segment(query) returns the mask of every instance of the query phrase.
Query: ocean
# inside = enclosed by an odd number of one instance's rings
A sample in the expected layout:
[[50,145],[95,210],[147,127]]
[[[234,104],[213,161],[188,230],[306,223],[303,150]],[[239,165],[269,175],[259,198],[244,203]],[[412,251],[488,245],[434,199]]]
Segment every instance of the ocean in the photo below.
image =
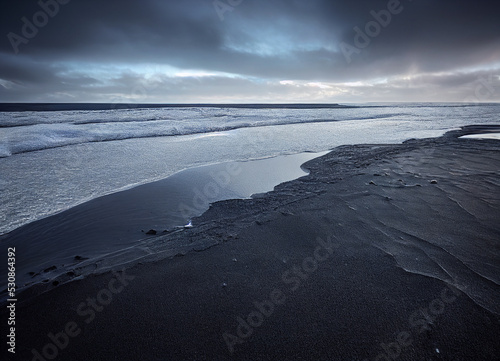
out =
[[[264,105],[188,105],[40,104],[0,104],[0,236],[3,248],[14,239],[9,237],[9,232],[16,234],[16,242],[41,251],[51,245],[53,228],[66,226],[67,218],[46,218],[63,213],[77,219],[84,208],[88,214],[95,210],[82,207],[103,197],[161,180],[187,169],[195,169],[214,164],[282,157],[277,163],[264,169],[250,168],[243,179],[256,183],[273,173],[286,173],[286,168],[279,167],[284,156],[310,154],[306,158],[295,157],[295,167],[320,153],[341,145],[367,143],[399,143],[411,138],[437,137],[448,131],[464,125],[499,124],[500,104],[459,104],[415,103],[411,104],[364,104],[332,105],[328,104]],[[105,239],[97,239],[86,247],[78,248],[78,255],[96,257],[131,246],[128,242],[115,242],[108,250]],[[52,251],[54,258],[47,260],[40,256],[24,267],[36,273],[52,263],[61,270],[63,257]],[[70,250],[82,242],[77,236],[69,238],[71,229],[57,240],[58,246]],[[305,174],[300,170],[283,178],[271,178],[260,191],[272,190],[272,185]],[[244,191],[235,191],[224,197],[248,197],[254,188],[250,187]],[[24,233],[19,227],[26,226],[41,221]],[[147,213],[147,203],[141,206],[141,214]],[[176,226],[165,219],[165,228]],[[163,184],[162,192],[173,186]],[[185,219],[179,219],[177,225],[181,226]],[[157,209],[151,204],[150,214]],[[139,240],[141,233],[132,235]],[[107,234],[101,226],[100,234]]]

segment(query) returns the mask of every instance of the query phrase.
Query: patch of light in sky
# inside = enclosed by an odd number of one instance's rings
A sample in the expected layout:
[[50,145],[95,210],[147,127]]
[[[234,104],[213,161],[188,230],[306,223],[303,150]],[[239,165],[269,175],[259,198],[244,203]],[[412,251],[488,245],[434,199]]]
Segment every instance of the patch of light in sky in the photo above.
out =
[[172,76],[177,77],[217,77],[236,78],[240,78],[241,76],[234,74],[222,72],[213,71],[197,70],[184,70],[177,72]]
[[331,47],[326,47],[320,44],[297,44],[291,41],[271,39],[270,41],[262,40],[258,40],[254,42],[240,43],[236,43],[229,40],[225,42],[225,46],[230,49],[239,53],[249,54],[253,54],[261,56],[277,56],[288,55],[294,52],[305,52],[326,50],[331,51]]
[[0,78],[0,86],[4,87],[6,89],[10,89],[14,87],[15,83],[11,82],[12,81],[5,80]]
[[160,76],[173,78],[178,77],[182,78],[187,77],[219,77],[236,78],[240,76],[229,73],[214,71],[210,71],[199,69],[183,69],[165,64],[121,64],[109,65],[85,63],[71,63],[58,64],[64,69],[58,73],[61,76],[85,76],[95,78],[101,80],[113,80],[125,74],[133,74],[137,76],[145,78],[147,80]]
[[333,88],[331,86],[324,83],[318,82],[310,82],[305,84],[305,85],[311,87],[315,87],[323,89],[329,89]]
[[165,64],[132,64],[118,63],[111,65],[96,63],[67,62],[58,64],[63,70],[58,73],[61,75],[74,75],[81,74],[102,79],[112,79],[126,73],[130,73],[141,74],[147,76],[154,74],[161,74],[167,76],[172,76],[181,69]]
[[[264,25],[250,28],[244,25],[240,26],[235,33],[226,36],[224,40],[224,47],[240,53],[249,54],[253,54],[261,56],[279,56],[288,55],[295,52],[322,51],[320,50],[336,51],[334,46],[319,39],[307,37],[307,41],[298,41],[290,35],[293,31],[285,31],[277,32],[275,28],[271,29]],[[291,28],[296,29],[297,24],[281,24],[281,26],[287,29]]]
[[500,62],[496,61],[498,62],[491,62],[491,63],[472,66],[456,70],[459,72],[471,73],[481,71],[493,71],[497,73],[500,72]]

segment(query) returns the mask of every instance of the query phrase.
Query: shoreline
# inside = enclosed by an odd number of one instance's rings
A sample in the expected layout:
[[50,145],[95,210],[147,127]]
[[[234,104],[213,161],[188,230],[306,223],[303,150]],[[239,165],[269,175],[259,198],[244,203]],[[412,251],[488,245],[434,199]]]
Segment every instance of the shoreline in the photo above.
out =
[[[16,153],[30,144],[45,150],[14,155],[0,160],[0,189],[5,190],[0,198],[5,211],[0,217],[2,233],[97,197],[136,185],[161,179],[178,171],[202,164],[265,157],[272,155],[297,153],[305,151],[321,151],[341,145],[371,143],[390,144],[399,143],[411,138],[427,138],[440,136],[448,130],[467,124],[497,124],[495,106],[467,107],[458,113],[443,105],[436,108],[419,107],[424,104],[412,106],[325,111],[316,110],[302,111],[236,111],[223,110],[200,112],[193,108],[185,111],[159,112],[136,111],[127,114],[109,113],[102,119],[95,113],[70,112],[54,119],[39,113],[17,120],[4,114],[2,122],[38,125],[19,128],[0,145],[0,153]],[[204,132],[196,136],[162,136],[142,139],[140,129],[149,129],[146,133],[159,135],[184,133],[177,123],[192,130]],[[230,131],[214,132],[211,125],[243,125],[247,123],[246,116],[251,113],[250,123],[261,126],[240,128]],[[108,137],[94,139],[92,134],[102,127]],[[130,139],[110,141],[116,132]],[[166,116],[167,120],[150,123],[147,119]],[[339,121],[304,123],[309,120],[332,120],[332,116]],[[72,130],[79,130],[75,139],[72,134]],[[271,123],[289,124],[285,126],[275,126]],[[168,132],[169,126],[174,126],[173,133]],[[63,148],[51,146],[69,144]],[[402,123],[396,119],[403,115]],[[171,123],[170,118],[178,119]],[[129,122],[135,119],[139,123]]]
[[[171,233],[183,229],[192,218],[200,215],[209,208],[210,203],[227,199],[244,199],[271,190],[278,184],[307,175],[301,164],[324,153],[307,153],[269,157],[264,159],[218,163],[182,170],[166,178],[93,199],[71,208],[28,224],[0,236],[2,247],[17,247],[19,255],[18,263],[23,264],[17,271],[17,285],[23,290],[38,284],[55,282],[59,284],[94,273],[101,273],[106,269],[135,260],[150,253],[149,244],[154,242],[154,235]],[[6,294],[6,283],[2,288],[2,300]],[[7,274],[0,271],[1,278],[6,280]]]
[[[42,287],[34,287],[19,295],[19,355],[30,360],[34,349],[43,354],[44,346],[52,342],[46,334],[60,332],[72,321],[81,331],[56,352],[60,360],[219,359],[394,359],[409,360],[439,357],[444,360],[492,360],[500,351],[497,341],[500,330],[500,289],[498,276],[500,199],[494,196],[499,193],[499,142],[494,140],[457,139],[460,135],[498,131],[499,127],[466,127],[439,138],[406,141],[402,144],[341,146],[321,157],[305,163],[310,175],[278,185],[273,191],[252,199],[216,202],[201,216],[193,219],[192,228],[157,237],[155,254],[127,267],[122,274],[120,269],[65,284],[48,291]],[[93,311],[86,301],[91,298],[103,301]],[[114,279],[124,280],[120,292],[113,292]],[[182,242],[188,245],[180,251],[173,249]]]

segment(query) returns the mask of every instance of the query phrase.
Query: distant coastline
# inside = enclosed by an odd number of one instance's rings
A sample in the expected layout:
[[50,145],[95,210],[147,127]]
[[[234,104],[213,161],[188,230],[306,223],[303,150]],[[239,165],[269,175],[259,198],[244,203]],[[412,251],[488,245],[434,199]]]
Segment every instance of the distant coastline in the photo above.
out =
[[350,104],[328,103],[131,103],[32,103],[28,102],[24,103],[4,103],[0,102],[0,112],[12,112],[35,111],[43,112],[56,111],[92,111],[130,109],[191,108],[221,108],[244,109],[343,109],[389,107],[400,106],[425,107],[433,106],[442,107],[462,107],[496,105],[500,105],[498,102],[474,102],[470,103],[442,102],[381,102],[374,102]]
[[185,108],[196,107],[211,108],[268,109],[317,109],[340,108],[353,108],[356,106],[342,105],[334,103],[330,104],[311,103],[311,104],[304,103],[274,104],[270,103],[240,104],[211,104],[205,103],[195,104],[170,104],[126,103],[0,103],[0,111],[5,112],[32,111],[48,111],[101,110],[139,108]]

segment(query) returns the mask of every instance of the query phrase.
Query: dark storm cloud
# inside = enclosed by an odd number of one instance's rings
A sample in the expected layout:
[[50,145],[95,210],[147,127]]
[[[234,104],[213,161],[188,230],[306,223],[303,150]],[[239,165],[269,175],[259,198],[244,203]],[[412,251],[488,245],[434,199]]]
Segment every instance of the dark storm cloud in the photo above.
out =
[[[330,0],[244,0],[231,11],[224,12],[222,22],[212,0],[163,1],[159,0],[132,1],[72,0],[60,6],[56,15],[48,17],[46,26],[38,27],[36,36],[17,45],[19,52],[17,56],[7,34],[12,33],[22,36],[23,16],[30,21],[41,8],[37,1],[3,1],[0,21],[0,101],[43,99],[44,91],[52,97],[70,97],[101,98],[96,92],[106,96],[119,93],[127,94],[136,83],[144,82],[144,76],[121,68],[139,69],[144,64],[168,65],[181,69],[191,69],[235,74],[238,78],[228,79],[218,76],[200,80],[157,75],[157,83],[163,84],[163,94],[174,96],[175,90],[193,98],[218,93],[226,97],[239,86],[241,97],[251,97],[254,91],[262,93],[265,88],[276,97],[280,90],[274,88],[280,80],[339,83],[439,72],[453,73],[455,83],[440,83],[441,78],[425,79],[429,83],[439,82],[439,88],[452,87],[486,66],[496,75],[500,67],[500,27],[497,3],[489,1],[413,0],[381,0],[340,1]],[[365,26],[373,19],[373,12],[385,11],[390,3],[400,10],[376,36],[368,38],[368,46],[356,47],[354,27],[366,32]],[[102,65],[119,69],[107,79],[101,79],[93,70]],[[352,46],[356,51],[350,54],[351,61],[347,62],[341,44]],[[280,87],[284,95],[289,94],[290,88]],[[473,69],[467,74],[462,71],[467,68]],[[46,5],[53,0],[41,0]],[[190,79],[198,85],[192,86]]]
[[[208,3],[199,1],[189,2],[195,6],[178,7],[181,2],[188,6],[188,2],[146,1],[117,1],[73,0],[65,5],[61,5],[58,14],[49,20],[48,24],[40,30],[38,35],[26,45],[19,46],[22,53],[49,59],[59,56],[65,59],[80,56],[119,60],[120,56],[130,55],[139,60],[175,51],[183,52],[189,49],[214,49],[220,45],[220,38],[214,31],[210,21],[205,21],[203,16],[198,18],[196,14],[201,3],[205,8]],[[30,19],[40,8],[36,1],[31,1],[31,7],[22,6],[16,9],[17,2],[7,5],[9,14],[4,13],[1,25],[2,33],[6,34],[11,31],[21,34],[22,23],[20,19],[24,16]],[[5,52],[11,52],[12,48],[7,39],[3,39],[1,50]],[[141,53],[140,50],[155,50],[152,54]],[[104,53],[96,53],[97,49]]]

